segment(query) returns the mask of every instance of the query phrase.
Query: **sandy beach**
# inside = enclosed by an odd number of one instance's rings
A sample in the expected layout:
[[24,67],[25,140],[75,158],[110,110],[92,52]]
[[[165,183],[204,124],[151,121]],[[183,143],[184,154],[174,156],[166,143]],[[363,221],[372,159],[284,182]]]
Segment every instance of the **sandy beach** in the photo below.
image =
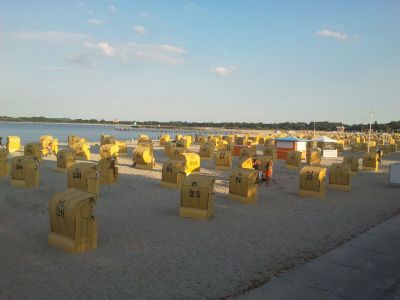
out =
[[[353,189],[350,193],[328,189],[326,199],[299,198],[297,193],[299,176],[297,172],[285,169],[283,160],[274,165],[274,180],[271,186],[259,185],[258,203],[254,205],[245,205],[227,200],[229,171],[215,171],[212,161],[202,161],[202,173],[216,175],[214,218],[208,221],[198,221],[180,218],[178,214],[180,195],[179,191],[166,189],[160,186],[162,162],[167,159],[161,147],[155,147],[156,166],[154,171],[137,170],[131,167],[131,152],[136,142],[129,144],[129,156],[119,158],[119,183],[109,186],[102,186],[99,200],[94,213],[99,223],[98,249],[83,254],[71,255],[49,246],[47,240],[49,229],[48,202],[53,194],[66,189],[67,183],[66,174],[54,172],[55,157],[46,158],[40,169],[40,187],[26,189],[11,187],[8,178],[0,179],[0,299],[69,299],[74,298],[97,299],[216,299],[232,297],[267,281],[274,276],[330,250],[400,212],[399,189],[388,185],[388,166],[395,161],[400,161],[400,152],[385,156],[377,174],[361,171],[353,179]],[[99,160],[99,146],[92,146],[92,160]],[[322,164],[326,166],[342,158],[332,159],[323,159]],[[195,145],[190,148],[197,153],[199,146]]]

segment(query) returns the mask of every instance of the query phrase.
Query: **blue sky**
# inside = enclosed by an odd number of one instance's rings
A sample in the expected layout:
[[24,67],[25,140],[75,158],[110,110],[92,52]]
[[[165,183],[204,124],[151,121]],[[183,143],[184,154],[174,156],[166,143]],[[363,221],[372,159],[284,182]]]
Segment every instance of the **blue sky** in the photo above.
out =
[[400,1],[321,1],[127,1],[0,1],[0,115],[119,119],[126,120],[248,121],[252,122],[311,121],[335,121],[347,123],[367,122],[371,109],[377,121],[400,120]]

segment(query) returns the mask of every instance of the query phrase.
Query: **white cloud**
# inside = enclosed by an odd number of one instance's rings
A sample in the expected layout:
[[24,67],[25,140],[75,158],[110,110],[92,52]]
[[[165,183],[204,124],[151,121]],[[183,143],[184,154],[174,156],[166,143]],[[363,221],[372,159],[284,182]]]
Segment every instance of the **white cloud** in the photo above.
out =
[[103,22],[101,20],[93,18],[92,18],[88,20],[88,23],[92,25],[101,25]]
[[72,43],[86,41],[92,39],[89,35],[81,33],[72,32],[54,31],[21,31],[9,33],[5,36],[20,41],[36,41],[52,43]]
[[172,53],[181,54],[186,52],[183,48],[169,45],[165,44],[159,44],[161,45],[157,45],[157,49],[158,48],[162,51],[168,52]]
[[85,5],[85,2],[81,1],[77,1],[77,4],[81,6]]
[[151,44],[128,42],[117,43],[113,44],[106,41],[97,41],[89,35],[81,33],[54,31],[21,31],[17,32],[7,33],[4,37],[23,42],[28,42],[32,41],[37,42],[59,44],[76,47],[80,45],[84,48],[79,53],[65,57],[64,61],[71,64],[90,67],[95,65],[93,59],[103,56],[124,61],[137,60],[162,63],[173,66],[181,65],[185,62],[184,55],[187,51],[183,48],[178,46],[167,44]]
[[104,53],[105,55],[110,56],[114,56],[115,51],[116,50],[107,43],[103,42],[97,44],[100,50],[101,49]]
[[333,31],[325,29],[323,30],[318,30],[316,31],[316,35],[323,37],[331,37],[335,38],[339,40],[343,40],[347,39],[347,35],[345,33]]
[[142,36],[146,34],[147,31],[146,30],[143,26],[139,25],[137,25],[133,27],[134,32],[137,34]]
[[86,47],[90,49],[95,49],[100,50],[101,54],[105,55],[110,57],[115,55],[116,49],[112,47],[109,43],[105,42],[94,43],[90,42],[87,42],[83,45]]
[[173,46],[156,44],[144,44],[132,43],[128,43],[121,47],[120,50],[121,57],[126,60],[127,59],[135,59],[153,61],[159,62],[174,66],[178,65],[183,64],[185,60],[179,56],[186,51],[181,48]]
[[220,77],[224,77],[229,75],[231,74],[235,71],[236,67],[234,66],[220,66],[216,67],[211,70],[212,72],[213,73]]
[[87,53],[80,53],[72,55],[66,57],[65,60],[68,63],[80,66],[89,67],[95,67],[95,63],[94,63],[91,58],[93,57],[89,54]]
[[158,62],[173,66],[182,64],[186,61],[181,57],[186,51],[182,48],[174,46],[162,44],[144,44],[129,42],[116,45],[111,45],[105,42],[101,43],[93,43],[89,42],[84,44],[87,48],[97,50],[99,54],[110,57],[116,57],[123,61],[138,60]]
[[111,5],[110,7],[109,5],[109,10],[112,12],[116,12],[117,8],[113,5]]

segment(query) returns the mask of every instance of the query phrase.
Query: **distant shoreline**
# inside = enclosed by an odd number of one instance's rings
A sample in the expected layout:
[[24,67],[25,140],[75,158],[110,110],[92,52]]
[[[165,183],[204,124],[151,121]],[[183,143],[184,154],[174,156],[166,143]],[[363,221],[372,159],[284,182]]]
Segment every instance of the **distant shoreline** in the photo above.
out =
[[[63,122],[43,122],[21,121],[0,121],[0,124],[4,123],[13,124],[33,124],[56,125],[74,125],[97,126],[105,126],[117,128],[122,127],[127,127],[132,131],[135,129],[145,129],[152,130],[156,129],[171,130],[194,131],[246,131],[247,129],[233,129],[229,128],[207,127],[189,127],[181,126],[183,127],[161,126],[156,126],[148,125],[150,126],[143,125],[135,126],[123,124],[109,124],[87,123]],[[249,129],[247,131],[259,131],[254,129]],[[265,131],[267,130],[262,130]]]
[[[283,131],[311,131],[315,130],[319,131],[330,132],[338,131],[343,126],[346,132],[369,132],[369,124],[357,124],[349,125],[338,122],[321,121],[311,122],[286,122],[274,123],[252,122],[241,122],[237,121],[225,122],[206,122],[170,121],[119,121],[117,124],[112,121],[92,119],[47,118],[45,117],[22,117],[16,118],[14,117],[0,116],[0,123],[47,124],[60,124],[99,125],[103,125],[109,127],[113,126],[123,128],[154,129],[189,130],[202,130],[235,131]],[[383,132],[389,133],[400,132],[400,121],[393,121],[386,123],[379,123],[375,121],[372,125],[372,131]]]
[[[104,124],[98,123],[87,123],[69,122],[43,122],[25,121],[0,121],[0,124],[3,123],[25,124],[42,124],[67,125],[83,125],[100,126],[98,125],[105,126],[116,126],[118,125],[105,123]],[[130,125],[125,125],[128,126],[132,126]]]

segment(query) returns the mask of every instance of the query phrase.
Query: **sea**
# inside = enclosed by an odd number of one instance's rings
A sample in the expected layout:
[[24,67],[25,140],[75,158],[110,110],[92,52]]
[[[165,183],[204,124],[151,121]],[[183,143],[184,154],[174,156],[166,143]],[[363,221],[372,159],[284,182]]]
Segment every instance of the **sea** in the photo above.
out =
[[90,142],[96,142],[100,141],[100,135],[105,134],[115,136],[117,140],[128,140],[137,139],[140,134],[146,134],[152,139],[158,139],[161,134],[170,134],[172,138],[177,134],[191,135],[214,134],[229,134],[233,132],[212,129],[208,130],[191,130],[159,128],[145,128],[125,126],[104,125],[92,124],[67,124],[51,123],[7,122],[0,122],[0,135],[3,139],[3,144],[6,144],[6,136],[19,136],[22,144],[39,141],[40,136],[46,135],[50,135],[58,139],[60,143],[66,143],[68,135],[75,135],[85,138]]

